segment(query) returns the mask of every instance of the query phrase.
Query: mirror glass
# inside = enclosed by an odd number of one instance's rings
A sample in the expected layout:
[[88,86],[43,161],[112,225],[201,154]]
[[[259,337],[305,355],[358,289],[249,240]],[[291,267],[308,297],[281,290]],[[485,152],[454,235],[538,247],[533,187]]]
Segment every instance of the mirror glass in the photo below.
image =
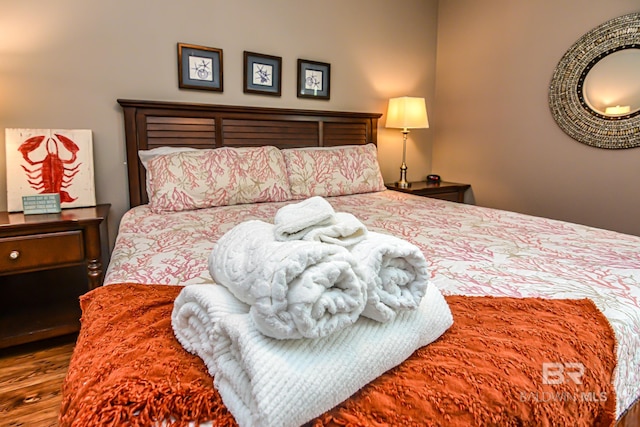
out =
[[580,142],[594,147],[608,149],[624,149],[640,147],[640,73],[640,13],[630,13],[610,20],[589,31],[576,41],[561,58],[553,73],[549,87],[549,106],[553,117],[558,125],[567,135]]
[[634,113],[640,109],[640,49],[633,49],[629,48],[617,51],[606,56],[597,62],[587,72],[584,80],[583,95],[588,106],[594,111],[608,117],[618,117]]

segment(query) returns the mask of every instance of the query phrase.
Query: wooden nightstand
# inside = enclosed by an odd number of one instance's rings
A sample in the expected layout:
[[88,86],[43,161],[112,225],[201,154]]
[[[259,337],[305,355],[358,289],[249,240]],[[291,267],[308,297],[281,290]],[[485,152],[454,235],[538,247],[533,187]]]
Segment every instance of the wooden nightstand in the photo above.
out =
[[58,214],[25,215],[21,213],[0,212],[0,348],[71,333],[79,330],[80,308],[78,299],[80,295],[101,285],[109,258],[107,219],[110,205],[105,204],[87,208],[64,209]]
[[400,188],[395,186],[395,184],[385,184],[387,188],[392,190],[421,196],[463,203],[466,190],[470,188],[470,184],[464,184],[442,181],[438,183],[434,183],[423,181],[418,181],[416,182],[411,182],[409,188]]

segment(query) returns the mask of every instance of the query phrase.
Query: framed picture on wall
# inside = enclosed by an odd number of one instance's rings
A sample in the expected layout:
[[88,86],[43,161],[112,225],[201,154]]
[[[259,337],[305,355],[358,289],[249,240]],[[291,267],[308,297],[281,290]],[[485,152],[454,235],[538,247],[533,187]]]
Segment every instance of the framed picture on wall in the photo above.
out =
[[96,206],[92,141],[92,131],[85,129],[13,129],[7,128],[5,132],[7,168],[7,205],[10,212],[23,211],[23,196],[49,195],[58,194],[61,208]]
[[178,43],[178,62],[179,88],[206,90],[223,92],[223,54],[222,49],[179,43]]
[[330,97],[330,64],[326,63],[302,59],[298,59],[297,84],[297,96],[301,98],[309,98],[324,99],[328,100]]
[[249,93],[276,96],[281,96],[281,70],[282,58],[280,57],[244,51],[244,93]]

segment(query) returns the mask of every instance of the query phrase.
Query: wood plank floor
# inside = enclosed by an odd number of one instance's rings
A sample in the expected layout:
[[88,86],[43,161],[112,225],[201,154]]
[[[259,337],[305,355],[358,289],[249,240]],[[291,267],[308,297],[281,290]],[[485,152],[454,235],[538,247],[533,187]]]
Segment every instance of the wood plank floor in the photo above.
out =
[[57,418],[61,400],[60,391],[61,385],[66,374],[75,342],[76,336],[70,335],[36,343],[27,344],[22,346],[0,350],[0,426],[13,427],[23,426],[27,427],[45,427],[58,426]]

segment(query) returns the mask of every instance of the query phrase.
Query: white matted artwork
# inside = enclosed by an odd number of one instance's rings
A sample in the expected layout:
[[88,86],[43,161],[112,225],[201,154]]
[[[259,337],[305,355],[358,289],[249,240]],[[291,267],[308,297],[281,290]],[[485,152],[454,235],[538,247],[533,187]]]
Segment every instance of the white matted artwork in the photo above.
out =
[[23,211],[22,196],[59,193],[61,208],[96,206],[93,160],[92,135],[91,130],[81,129],[77,130],[59,129],[16,129],[6,128],[5,133],[7,172],[7,207],[10,212]]
[[189,56],[189,78],[193,80],[199,80],[213,82],[213,60],[209,58],[196,56]]
[[255,85],[268,86],[273,86],[273,67],[267,64],[253,63],[253,79],[252,83]]

